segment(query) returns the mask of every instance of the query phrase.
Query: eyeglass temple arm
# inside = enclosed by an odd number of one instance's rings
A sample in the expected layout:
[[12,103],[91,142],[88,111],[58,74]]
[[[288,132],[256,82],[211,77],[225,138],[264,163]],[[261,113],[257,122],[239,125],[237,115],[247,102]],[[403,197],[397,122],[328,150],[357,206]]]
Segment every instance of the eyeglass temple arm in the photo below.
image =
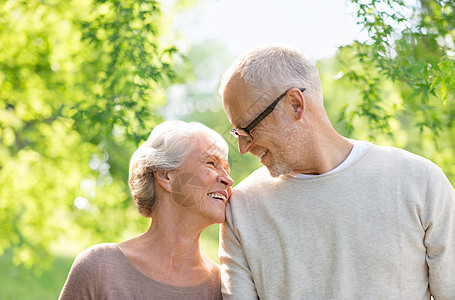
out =
[[[270,113],[276,106],[279,101],[280,100],[286,95],[289,90],[289,89],[282,94],[266,109],[262,115],[255,120],[249,125],[245,128],[243,129],[249,134],[251,129],[253,128],[261,121],[267,116],[270,114]],[[306,88],[300,88],[298,89],[302,92],[306,90]]]

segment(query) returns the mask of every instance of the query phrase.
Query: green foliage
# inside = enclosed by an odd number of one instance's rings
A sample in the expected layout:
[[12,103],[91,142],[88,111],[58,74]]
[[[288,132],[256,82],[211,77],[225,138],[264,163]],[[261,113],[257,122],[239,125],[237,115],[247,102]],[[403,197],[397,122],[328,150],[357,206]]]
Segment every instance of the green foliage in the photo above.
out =
[[[78,130],[84,130],[84,135],[91,135],[92,139],[98,143],[107,137],[114,138],[114,142],[121,141],[126,137],[133,137],[136,144],[147,137],[156,120],[149,117],[154,114],[154,109],[165,102],[163,96],[156,91],[165,84],[175,80],[175,75],[172,64],[174,56],[177,52],[175,47],[160,47],[159,36],[161,13],[157,2],[153,0],[133,1],[104,1],[98,0],[92,8],[92,12],[88,17],[81,21],[82,33],[82,40],[90,44],[90,50],[87,54],[88,58],[84,63],[83,67],[93,80],[93,84],[87,85],[88,81],[84,77],[84,83],[93,93],[96,99],[85,99],[79,102],[75,106],[76,113],[73,117],[88,127],[78,126]],[[111,134],[114,129],[115,135]]]
[[366,137],[372,140],[382,140],[400,144],[404,147],[430,158],[442,167],[451,180],[455,182],[455,171],[453,167],[455,160],[455,130],[454,126],[455,106],[454,90],[455,84],[455,18],[453,1],[421,0],[415,8],[406,1],[375,0],[369,1],[351,0],[357,8],[357,16],[360,23],[368,33],[369,38],[362,42],[357,41],[348,46],[341,48],[337,55],[337,73],[342,74],[338,83],[352,91],[351,98],[343,102],[342,111],[339,120],[347,133],[355,136]]
[[124,232],[145,230],[147,221],[138,216],[131,202],[126,182],[129,158],[140,141],[144,139],[153,127],[163,119],[155,111],[164,104],[165,88],[175,80],[174,64],[179,58],[176,48],[161,41],[162,19],[159,2],[149,0],[128,0],[28,1],[10,0],[0,2],[0,121],[0,225],[0,254],[6,249],[11,249],[14,264],[47,266],[50,262],[49,248],[62,235],[71,240],[84,238],[87,243],[118,240]]
[[422,0],[419,7],[409,7],[404,1],[372,1],[366,2],[358,0],[352,0],[354,4],[358,6],[358,14],[359,22],[368,32],[370,39],[362,43],[357,42],[349,46],[353,51],[353,55],[346,64],[345,74],[364,91],[362,103],[358,104],[357,111],[359,115],[366,116],[379,128],[389,133],[388,121],[392,115],[380,111],[380,107],[376,105],[382,95],[378,85],[381,80],[388,79],[401,84],[401,88],[406,95],[403,99],[403,104],[410,113],[416,113],[419,117],[416,122],[422,130],[427,127],[437,135],[442,125],[440,118],[436,118],[430,113],[419,114],[423,105],[428,108],[427,112],[431,110],[433,101],[442,101],[444,105],[451,105],[454,100],[453,88],[455,81],[454,73],[455,65],[455,24],[454,5],[453,1]]

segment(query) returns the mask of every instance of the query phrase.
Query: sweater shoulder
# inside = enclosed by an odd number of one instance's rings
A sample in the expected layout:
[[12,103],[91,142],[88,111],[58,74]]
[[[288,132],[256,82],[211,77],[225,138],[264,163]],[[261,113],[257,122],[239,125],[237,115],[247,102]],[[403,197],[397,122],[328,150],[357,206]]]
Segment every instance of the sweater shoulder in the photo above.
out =
[[78,259],[82,261],[94,261],[101,259],[105,257],[112,256],[113,254],[118,252],[118,248],[117,244],[113,243],[103,243],[101,244],[97,244],[90,247],[86,249],[79,254],[76,259]]
[[118,255],[118,245],[105,243],[92,246],[81,252],[75,259],[59,298],[64,300],[73,299],[98,299],[104,277],[107,274],[101,270],[104,270],[107,262],[114,258],[114,255]]
[[283,176],[276,177],[272,177],[265,166],[263,166],[252,173],[246,178],[237,185],[233,190],[232,195],[229,202],[227,207],[227,211],[231,209],[247,209],[253,207],[257,201],[263,201],[263,197],[256,197],[262,195],[268,195],[279,186],[283,183]]
[[94,245],[81,252],[75,259],[73,265],[73,269],[77,270],[80,272],[95,273],[100,265],[105,265],[105,262],[111,260],[118,255],[119,250],[117,245],[113,243],[104,243],[95,245]]
[[419,155],[400,148],[384,146],[372,145],[369,152],[367,153],[369,158],[374,160],[376,157],[378,163],[382,163],[399,166],[401,167],[405,167],[409,170],[416,169],[429,169],[435,171],[440,169],[437,165],[430,160]]
[[247,177],[236,186],[233,190],[233,194],[238,194],[238,195],[242,194],[246,192],[251,193],[262,191],[268,187],[281,180],[277,176],[277,178],[272,177],[265,166],[264,166],[254,171]]
[[414,187],[418,187],[424,189],[432,182],[446,180],[445,174],[440,167],[430,160],[419,155],[400,148],[373,145],[366,154],[364,159],[355,170],[354,174],[372,175],[376,177],[384,177],[393,178],[402,182],[406,182],[410,184]]

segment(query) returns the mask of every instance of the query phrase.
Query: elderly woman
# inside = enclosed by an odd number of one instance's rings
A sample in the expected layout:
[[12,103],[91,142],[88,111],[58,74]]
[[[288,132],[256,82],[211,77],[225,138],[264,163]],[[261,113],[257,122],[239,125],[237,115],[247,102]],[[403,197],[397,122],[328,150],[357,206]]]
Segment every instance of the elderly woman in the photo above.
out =
[[219,266],[207,257],[200,249],[199,237],[203,229],[212,224],[223,222],[225,217],[225,205],[231,194],[232,180],[229,175],[229,166],[227,160],[228,147],[223,138],[214,131],[199,123],[187,123],[180,121],[170,121],[158,125],[151,133],[147,141],[138,148],[131,158],[129,174],[129,186],[139,213],[151,220],[151,226],[145,233],[119,244],[108,243],[92,246],[77,256],[74,262],[59,299],[221,299]]

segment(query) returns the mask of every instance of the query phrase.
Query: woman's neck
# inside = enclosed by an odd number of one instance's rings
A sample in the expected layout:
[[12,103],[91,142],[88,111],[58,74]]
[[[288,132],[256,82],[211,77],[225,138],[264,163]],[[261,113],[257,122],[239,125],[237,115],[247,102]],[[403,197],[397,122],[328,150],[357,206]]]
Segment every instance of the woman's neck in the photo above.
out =
[[199,239],[202,230],[210,224],[205,224],[197,215],[195,216],[190,213],[178,213],[178,211],[166,209],[161,206],[152,217],[151,226],[146,232],[134,238],[119,244],[120,248],[131,263],[141,272],[145,275],[158,281],[180,286],[193,285],[200,283],[208,277],[214,265],[212,261],[201,251]]
[[152,223],[149,229],[143,234],[138,237],[140,243],[145,251],[155,253],[163,262],[167,262],[171,267],[181,267],[198,265],[203,263],[203,257],[200,248],[199,238],[202,230],[195,230],[182,225],[175,224],[167,222],[160,222],[160,220],[152,219]]

